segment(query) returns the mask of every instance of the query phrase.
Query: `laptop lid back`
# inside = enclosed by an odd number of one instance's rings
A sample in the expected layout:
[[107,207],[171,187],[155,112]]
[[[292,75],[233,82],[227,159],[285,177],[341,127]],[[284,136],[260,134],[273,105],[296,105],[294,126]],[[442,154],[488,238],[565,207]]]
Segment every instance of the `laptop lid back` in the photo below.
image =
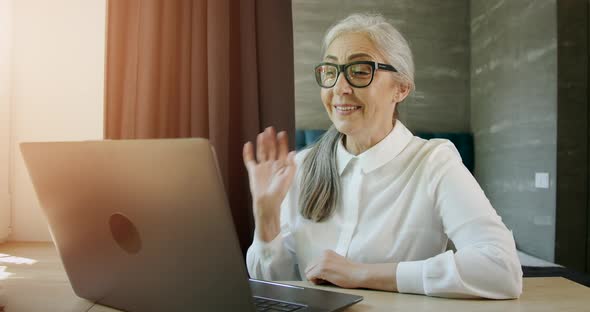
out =
[[196,309],[200,306],[217,306],[219,311],[249,311],[253,307],[245,269],[230,211],[211,147],[207,139],[166,139],[36,143],[21,143],[21,150],[40,203],[49,223],[51,233],[75,293],[79,296],[106,305],[130,311],[179,311]]

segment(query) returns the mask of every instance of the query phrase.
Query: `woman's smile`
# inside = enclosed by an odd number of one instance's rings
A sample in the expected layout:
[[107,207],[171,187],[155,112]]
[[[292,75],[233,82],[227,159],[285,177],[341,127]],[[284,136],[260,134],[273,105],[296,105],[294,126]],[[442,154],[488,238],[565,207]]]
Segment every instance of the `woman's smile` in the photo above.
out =
[[334,106],[333,104],[334,109],[339,115],[344,116],[351,115],[357,112],[360,112],[363,106],[351,104],[335,104]]

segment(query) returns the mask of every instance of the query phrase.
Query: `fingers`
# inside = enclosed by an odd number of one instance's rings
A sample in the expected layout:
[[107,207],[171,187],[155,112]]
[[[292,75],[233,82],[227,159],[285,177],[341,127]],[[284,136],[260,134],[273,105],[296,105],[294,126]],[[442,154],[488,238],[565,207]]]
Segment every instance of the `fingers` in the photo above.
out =
[[315,262],[312,262],[308,265],[304,271],[306,275],[306,276],[318,265],[318,261],[313,261]]
[[243,149],[243,158],[244,164],[247,169],[249,169],[249,166],[255,164],[254,153],[254,147],[252,143],[248,141],[248,142],[244,144]]
[[268,158],[270,160],[276,160],[277,154],[277,135],[275,130],[274,127],[267,127],[264,132],[265,133],[265,137],[266,147]]
[[318,278],[312,278],[310,281],[314,284],[319,285],[330,284],[330,282],[326,281],[326,280]]
[[295,160],[296,152],[294,151],[292,151],[288,153],[288,155],[287,160],[289,164],[295,167],[296,166],[296,162]]
[[323,274],[325,263],[325,258],[326,257],[322,256],[320,257],[312,260],[305,269],[304,271],[307,279],[311,281],[313,279],[315,279],[322,278],[321,274]]
[[268,160],[272,160],[276,159],[276,135],[274,130],[272,127],[268,127],[257,136],[257,142],[256,153],[258,162],[263,162]]
[[282,131],[277,134],[274,127],[267,127],[264,131],[258,134],[256,142],[256,159],[258,162],[262,162],[270,160],[286,160],[289,154],[288,137],[286,132]]
[[331,261],[334,256],[341,257],[338,254],[331,250],[325,250],[319,258],[315,259],[308,265],[304,271],[307,279],[311,281],[312,279],[316,279],[327,280],[327,275],[333,266],[333,261]]
[[292,176],[295,174],[297,167],[295,160],[295,152],[293,151],[289,153],[285,161],[285,166],[286,170],[282,174],[286,175],[289,180],[291,180]]
[[325,250],[319,258],[311,262],[305,270],[305,277],[310,281],[316,284],[329,283],[346,288],[356,288],[361,286],[361,280],[357,277],[365,273],[361,272],[363,267],[349,261],[344,257],[332,250]]
[[306,273],[306,278],[311,282],[318,285],[321,284],[327,284],[332,282],[328,279],[332,278],[328,272],[320,266],[318,265],[313,265]]
[[280,131],[277,136],[278,146],[278,159],[281,160],[285,160],[288,156],[289,150],[287,133],[284,131]]
[[321,269],[317,266],[319,265],[314,265],[307,268],[305,273],[307,280],[308,280],[316,284],[319,283],[320,280],[324,280],[323,275],[323,270],[319,270]]
[[266,161],[267,158],[266,149],[264,145],[264,132],[260,132],[257,137],[256,150],[256,157],[258,162],[261,162]]

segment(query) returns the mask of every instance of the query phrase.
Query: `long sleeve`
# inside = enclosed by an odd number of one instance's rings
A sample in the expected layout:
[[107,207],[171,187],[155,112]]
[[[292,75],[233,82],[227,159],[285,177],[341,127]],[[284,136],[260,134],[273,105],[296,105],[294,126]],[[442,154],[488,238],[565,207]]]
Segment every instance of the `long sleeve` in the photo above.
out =
[[518,298],[522,291],[522,272],[513,237],[493,208],[480,187],[468,170],[463,166],[454,147],[444,144],[431,155],[432,163],[437,167],[429,171],[433,173],[429,178],[431,182],[430,186],[436,211],[442,220],[446,235],[454,242],[457,252],[448,251],[425,260],[417,261],[400,262],[396,272],[399,292],[423,294],[444,297],[481,297],[495,299]]
[[299,169],[309,149],[298,152],[295,156],[295,161],[297,164],[297,171],[294,180],[281,205],[281,232],[271,242],[264,242],[254,235],[254,238],[246,255],[246,265],[251,278],[273,281],[286,281],[301,280],[295,247],[295,236],[292,230],[291,226],[297,218],[298,214],[297,204],[298,204],[300,172]]
[[[295,239],[291,229],[291,225],[297,217],[297,207],[299,191],[298,182],[299,177],[296,175],[295,180],[281,205],[280,219],[281,231],[271,242],[264,242],[255,236],[252,243],[247,252],[246,260],[247,268],[251,278],[266,280],[301,280],[298,269],[295,251]],[[308,150],[304,150],[296,155],[295,159],[299,169],[299,167]]]
[[248,249],[246,259],[248,272],[252,278],[267,280],[300,280],[297,268],[294,252],[292,246],[293,242],[293,238],[286,225],[282,225],[280,233],[270,242],[264,242],[255,237],[253,243]]

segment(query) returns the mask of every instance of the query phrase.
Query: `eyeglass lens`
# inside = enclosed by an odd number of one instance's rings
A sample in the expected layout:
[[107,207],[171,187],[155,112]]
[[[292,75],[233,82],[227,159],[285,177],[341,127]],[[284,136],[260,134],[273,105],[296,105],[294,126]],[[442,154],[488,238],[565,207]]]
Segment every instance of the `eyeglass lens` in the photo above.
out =
[[[365,87],[371,82],[373,73],[372,65],[367,64],[350,64],[345,67],[344,73],[348,82],[353,86],[358,87]],[[328,88],[333,87],[336,83],[338,76],[338,68],[333,65],[325,64],[317,67],[316,70],[316,77],[321,86]]]

